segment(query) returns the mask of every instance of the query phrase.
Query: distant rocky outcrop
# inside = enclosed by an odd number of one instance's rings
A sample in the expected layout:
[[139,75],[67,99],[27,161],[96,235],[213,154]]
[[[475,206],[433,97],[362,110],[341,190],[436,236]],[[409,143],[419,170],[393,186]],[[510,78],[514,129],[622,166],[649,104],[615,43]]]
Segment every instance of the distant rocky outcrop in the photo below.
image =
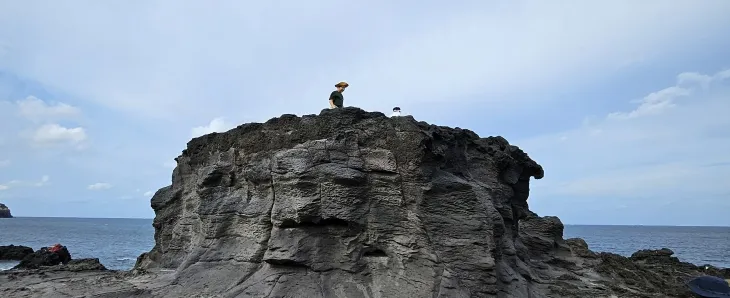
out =
[[4,204],[0,203],[0,218],[11,218],[13,217],[9,208]]

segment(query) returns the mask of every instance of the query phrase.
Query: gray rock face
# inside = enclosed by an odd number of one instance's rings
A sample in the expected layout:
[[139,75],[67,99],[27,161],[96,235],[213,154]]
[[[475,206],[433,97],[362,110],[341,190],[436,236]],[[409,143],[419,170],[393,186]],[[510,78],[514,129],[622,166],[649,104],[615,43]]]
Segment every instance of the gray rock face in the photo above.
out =
[[176,270],[176,282],[188,291],[232,297],[545,297],[547,290],[540,284],[530,259],[553,255],[561,247],[571,252],[562,242],[562,223],[557,219],[539,226],[545,233],[525,235],[520,234],[520,220],[533,216],[527,205],[530,178],[543,178],[543,169],[524,152],[501,137],[481,138],[469,130],[434,126],[405,117],[389,118],[380,113],[369,113],[356,108],[325,110],[318,116],[285,115],[262,124],[245,124],[225,133],[214,133],[191,140],[177,161],[171,186],[160,189],[150,201],[155,212],[155,248],[138,258],[137,269],[163,268]]
[[0,218],[11,218],[13,217],[9,208],[5,205],[1,203],[0,204]]

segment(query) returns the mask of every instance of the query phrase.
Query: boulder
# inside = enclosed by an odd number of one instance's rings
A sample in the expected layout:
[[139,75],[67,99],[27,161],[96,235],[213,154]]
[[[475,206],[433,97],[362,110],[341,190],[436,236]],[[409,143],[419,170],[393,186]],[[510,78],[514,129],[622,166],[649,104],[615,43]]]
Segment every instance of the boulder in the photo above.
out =
[[71,260],[60,269],[71,271],[103,271],[108,269],[102,264],[98,258],[84,258],[82,259],[75,259]]
[[58,250],[56,251],[48,247],[44,247],[23,258],[18,265],[17,265],[12,269],[36,269],[42,267],[53,266],[61,264],[67,264],[71,260],[71,256],[68,250],[65,246],[60,246]]
[[28,255],[33,254],[34,250],[30,247],[24,246],[9,245],[7,246],[0,246],[0,260],[12,260],[19,261],[23,259]]

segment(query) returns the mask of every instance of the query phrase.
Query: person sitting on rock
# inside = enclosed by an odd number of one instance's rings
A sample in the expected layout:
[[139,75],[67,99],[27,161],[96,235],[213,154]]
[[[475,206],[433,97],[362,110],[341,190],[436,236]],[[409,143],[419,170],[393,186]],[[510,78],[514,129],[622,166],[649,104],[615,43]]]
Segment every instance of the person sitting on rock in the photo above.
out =
[[329,99],[330,108],[332,109],[337,108],[343,108],[344,98],[342,94],[349,85],[347,82],[341,81],[343,82],[340,82],[335,85],[336,89],[336,90],[331,93]]
[[691,280],[688,284],[690,291],[699,297],[710,298],[730,298],[730,286],[727,280],[718,277],[712,276],[701,276],[695,278]]
[[393,117],[400,116],[401,114],[401,109],[398,107],[394,107],[393,110],[393,114],[392,112],[391,117]]

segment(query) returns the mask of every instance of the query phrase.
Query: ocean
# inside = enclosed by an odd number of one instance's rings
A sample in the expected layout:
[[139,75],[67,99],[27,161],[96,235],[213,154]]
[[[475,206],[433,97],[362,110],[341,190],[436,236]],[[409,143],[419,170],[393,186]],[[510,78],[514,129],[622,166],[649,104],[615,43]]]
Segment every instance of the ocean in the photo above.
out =
[[[35,250],[58,243],[67,246],[73,258],[99,258],[101,263],[109,269],[126,270],[133,268],[137,258],[141,253],[149,251],[154,245],[152,219],[102,219],[80,218],[40,218],[18,217],[10,219],[0,219],[0,245],[22,245],[31,247]],[[14,266],[18,262],[10,262],[0,261],[0,269]]]
[[[59,243],[66,245],[74,258],[84,258],[91,257],[98,258],[108,269],[123,270],[132,269],[138,255],[149,250],[154,246],[152,219],[97,219],[75,218],[14,218],[0,220],[0,245],[12,244],[30,246],[37,250],[41,247]],[[665,247],[672,249],[681,260],[700,265],[709,264],[721,267],[730,267],[730,227],[678,227],[646,226],[609,226],[565,225],[565,238],[579,237],[585,239],[592,250],[612,252],[627,256],[639,249],[657,249]],[[0,262],[0,270],[14,266],[16,262]]]

